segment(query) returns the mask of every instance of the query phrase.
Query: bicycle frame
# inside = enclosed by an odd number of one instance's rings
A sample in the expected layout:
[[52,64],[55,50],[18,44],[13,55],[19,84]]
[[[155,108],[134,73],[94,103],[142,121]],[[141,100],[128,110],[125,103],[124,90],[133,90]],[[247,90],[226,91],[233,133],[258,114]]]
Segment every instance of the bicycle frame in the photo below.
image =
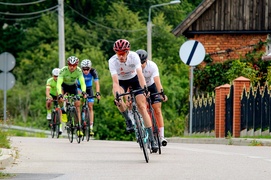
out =
[[[82,106],[81,113],[81,118],[82,122],[81,123],[84,135],[83,138],[82,136],[82,141],[84,140],[84,136],[86,137],[87,141],[89,141],[90,137],[90,113],[88,105],[88,102],[87,98],[98,98],[96,97],[98,96],[86,96],[88,97],[86,98],[83,98],[83,102],[84,102]],[[99,98],[97,102],[99,105]],[[87,123],[84,123],[85,122]]]
[[126,95],[130,95],[131,96],[132,108],[133,113],[136,127],[135,126],[135,131],[138,142],[140,146],[143,150],[143,152],[145,159],[148,164],[149,160],[149,156],[148,153],[147,148],[150,147],[148,137],[148,133],[146,132],[144,124],[140,117],[140,114],[137,108],[135,96],[136,91],[137,92],[143,91],[146,89],[141,89],[137,90],[131,90],[131,91],[127,93],[119,94],[120,93],[116,92],[116,100],[118,101],[122,100],[119,98]]
[[160,95],[162,95],[164,97],[163,91],[162,89],[160,93],[153,93],[146,97],[148,105],[148,109],[150,117],[152,121],[152,128],[154,137],[158,145],[159,150],[158,150],[160,155],[161,153],[161,141],[159,133],[159,129],[158,126],[157,121],[154,114],[154,110],[152,106],[151,100],[151,96]]
[[67,120],[68,118],[67,125],[67,131],[69,139],[69,140],[72,144],[73,140],[73,135],[77,136],[76,137],[77,142],[80,143],[81,139],[82,138],[77,135],[78,128],[80,131],[81,123],[78,119],[78,116],[76,108],[74,104],[74,101],[77,100],[76,95],[67,95],[65,96],[64,97],[64,105],[66,102],[66,106]]
[[53,104],[52,115],[51,114],[52,119],[51,117],[51,135],[53,139],[55,134],[56,134],[56,137],[59,138],[60,122],[61,124],[60,119],[60,115],[61,115],[59,106],[57,100],[52,100]]

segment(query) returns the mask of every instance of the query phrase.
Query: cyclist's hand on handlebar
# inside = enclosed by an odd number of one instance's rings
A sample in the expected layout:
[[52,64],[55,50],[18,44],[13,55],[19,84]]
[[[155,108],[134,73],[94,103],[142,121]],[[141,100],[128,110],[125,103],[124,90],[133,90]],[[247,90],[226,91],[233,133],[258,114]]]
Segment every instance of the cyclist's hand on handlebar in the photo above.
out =
[[164,95],[163,97],[162,95],[163,101],[164,102],[166,102],[168,99],[166,95]]
[[96,92],[96,96],[99,101],[101,96],[100,92]]
[[46,99],[46,101],[50,101],[53,100],[52,96],[47,96]]
[[59,94],[57,98],[60,102],[63,102],[63,95],[61,94]]
[[144,95],[147,97],[149,97],[150,93],[148,90],[147,86],[145,84],[144,89]]
[[87,99],[85,98],[87,98],[87,93],[83,91],[82,92],[83,98]]

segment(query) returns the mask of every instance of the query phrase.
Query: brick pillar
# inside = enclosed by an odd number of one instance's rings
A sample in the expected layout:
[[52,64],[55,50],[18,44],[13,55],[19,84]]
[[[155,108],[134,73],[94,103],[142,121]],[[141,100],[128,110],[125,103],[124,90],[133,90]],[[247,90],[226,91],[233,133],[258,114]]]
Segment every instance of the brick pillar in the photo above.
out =
[[215,136],[218,138],[224,138],[225,136],[225,125],[226,103],[226,95],[228,95],[230,91],[230,86],[229,84],[225,84],[225,85],[220,86],[215,89]]
[[250,79],[243,77],[242,76],[237,78],[233,81],[234,88],[233,95],[234,100],[233,98],[233,137],[240,137],[240,133],[241,127],[240,128],[241,122],[241,95],[243,91],[243,88],[246,87],[246,89],[249,89],[250,85]]

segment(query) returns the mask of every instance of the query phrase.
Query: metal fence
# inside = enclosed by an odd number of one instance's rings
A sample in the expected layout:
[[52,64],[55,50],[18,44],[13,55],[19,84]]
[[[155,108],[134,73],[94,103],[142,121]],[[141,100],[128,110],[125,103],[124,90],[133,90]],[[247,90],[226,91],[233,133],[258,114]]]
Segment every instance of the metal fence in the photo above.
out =
[[271,125],[270,117],[271,113],[271,100],[270,91],[269,91],[267,86],[262,87],[258,86],[255,88],[251,87],[248,93],[244,88],[241,99],[241,131],[244,130],[250,131],[251,130],[256,131],[261,130],[261,132],[268,130],[269,130],[270,133]]
[[215,100],[214,96],[209,96],[208,94],[205,98],[202,94],[202,97],[197,96],[199,97],[193,99],[193,109],[192,114],[193,112],[192,119],[192,133],[205,133],[214,131],[215,113]]

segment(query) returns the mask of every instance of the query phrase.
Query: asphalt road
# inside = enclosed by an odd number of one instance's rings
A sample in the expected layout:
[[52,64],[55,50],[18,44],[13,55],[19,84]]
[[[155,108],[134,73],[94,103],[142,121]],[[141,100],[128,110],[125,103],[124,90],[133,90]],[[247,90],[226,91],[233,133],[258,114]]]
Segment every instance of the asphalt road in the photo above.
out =
[[142,179],[155,180],[181,179],[190,180],[221,180],[236,179],[241,180],[270,179],[271,175],[271,147],[267,146],[235,146],[220,144],[200,144],[170,143],[162,149],[162,154],[150,154],[150,162],[146,163],[142,152],[136,142],[110,141],[103,141],[93,140],[89,142],[75,143],[69,143],[67,139],[36,138],[16,137],[11,137],[12,145],[18,153],[15,163],[5,169],[2,172],[16,175],[11,179],[23,179],[28,180],[35,179],[40,180],[45,179],[66,180],[73,179],[83,180],[87,179],[102,180]]

